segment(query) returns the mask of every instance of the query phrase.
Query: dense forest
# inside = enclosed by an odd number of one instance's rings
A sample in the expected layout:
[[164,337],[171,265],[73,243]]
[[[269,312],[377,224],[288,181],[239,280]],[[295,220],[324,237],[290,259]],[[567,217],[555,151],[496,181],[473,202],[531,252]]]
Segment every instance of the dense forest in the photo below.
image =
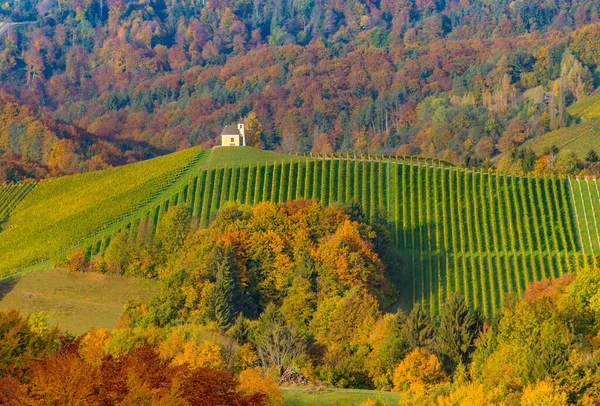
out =
[[[514,152],[512,160],[517,171],[536,158],[516,147],[527,139],[571,123],[565,107],[593,92],[597,77],[600,6],[595,2],[582,0],[548,1],[419,0],[343,1],[326,0],[124,1],[120,0],[8,1],[0,7],[0,16],[7,21],[29,21],[33,24],[12,27],[0,40],[0,148],[2,152],[2,178],[11,180],[99,169],[194,145],[214,146],[222,126],[243,118],[256,136],[255,144],[269,149],[308,153],[393,153],[444,158],[457,164],[487,166],[498,152]],[[554,172],[565,174],[580,169],[568,161]]]
[[75,273],[92,271],[156,279],[162,289],[150,303],[129,302],[115,330],[93,330],[78,339],[47,326],[44,312],[21,318],[16,312],[0,313],[0,404],[36,404],[68,399],[74,404],[128,404],[134,400],[168,405],[176,399],[182,404],[283,404],[279,385],[294,375],[304,382],[346,388],[374,388],[401,392],[400,405],[568,405],[598,405],[600,390],[598,336],[600,269],[589,267],[556,279],[532,283],[522,296],[514,295],[506,301],[501,313],[489,319],[469,307],[460,295],[449,296],[433,319],[419,303],[408,312],[393,309],[393,298],[403,282],[393,267],[396,258],[384,226],[366,221],[357,205],[324,208],[315,202],[300,200],[284,203],[262,203],[253,207],[232,204],[222,209],[208,228],[196,229],[190,226],[190,213],[185,206],[172,206],[160,223],[157,236],[144,232],[150,224],[140,223],[136,234],[126,230],[116,236],[106,251],[88,260],[81,250],[71,253],[65,266]]

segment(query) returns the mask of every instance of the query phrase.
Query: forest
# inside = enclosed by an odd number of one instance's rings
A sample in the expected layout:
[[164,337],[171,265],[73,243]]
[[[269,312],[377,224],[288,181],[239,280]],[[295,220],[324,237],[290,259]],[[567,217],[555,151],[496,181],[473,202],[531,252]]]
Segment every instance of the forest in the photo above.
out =
[[502,312],[489,318],[468,306],[461,295],[449,295],[433,319],[419,303],[409,311],[393,310],[396,290],[403,283],[393,265],[397,258],[389,243],[388,231],[376,221],[366,221],[357,205],[322,207],[317,203],[301,200],[284,203],[262,203],[253,207],[231,204],[223,208],[207,228],[193,227],[186,206],[172,206],[159,225],[159,235],[121,233],[105,252],[87,260],[82,251],[74,251],[63,266],[74,272],[101,272],[158,279],[160,294],[147,304],[128,302],[116,330],[93,330],[77,338],[48,326],[43,312],[24,317],[15,312],[0,313],[0,404],[36,404],[43,400],[53,402],[66,397],[76,404],[126,404],[134,400],[170,403],[176,399],[184,404],[283,404],[279,384],[292,374],[311,382],[346,388],[374,388],[401,392],[400,405],[454,405],[463,404],[532,405],[598,405],[600,386],[598,340],[600,270],[594,266],[583,267],[578,273],[530,284],[522,296],[515,294],[503,304]]
[[[42,0],[38,2],[9,0],[0,8],[0,19],[36,22],[11,29],[0,41],[0,123],[1,179],[12,181],[88,171],[121,164],[196,145],[213,147],[223,126],[243,119],[255,135],[253,145],[285,152],[320,153],[347,152],[416,155],[441,158],[463,166],[490,166],[500,152],[512,157],[501,169],[512,173],[532,172],[535,159],[556,154],[553,148],[535,155],[531,150],[517,148],[528,139],[572,124],[579,119],[569,116],[567,106],[588,96],[597,84],[598,46],[600,7],[595,2],[582,0],[541,1],[425,0],[338,1],[330,0],[246,0],[204,1]],[[565,151],[557,164],[543,172],[560,175],[575,174],[596,160],[577,161]]]

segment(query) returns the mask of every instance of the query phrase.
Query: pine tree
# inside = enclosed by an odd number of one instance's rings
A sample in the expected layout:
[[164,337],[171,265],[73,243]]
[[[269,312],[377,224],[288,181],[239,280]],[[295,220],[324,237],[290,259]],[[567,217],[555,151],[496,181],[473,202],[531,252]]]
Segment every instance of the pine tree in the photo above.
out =
[[224,247],[217,246],[211,253],[208,261],[209,269],[215,269],[215,284],[212,299],[212,319],[218,323],[223,329],[227,329],[231,324],[236,316],[237,311],[236,306],[237,300],[239,296],[239,286],[235,271],[237,266],[235,260],[235,255],[234,250],[230,246]]
[[597,153],[594,149],[590,149],[586,156],[585,160],[588,162],[593,163],[598,162],[599,158]]
[[213,317],[220,327],[224,329],[228,328],[233,320],[235,315],[234,303],[233,302],[235,294],[235,282],[230,271],[223,269],[218,271],[215,284],[213,296]]
[[474,342],[481,330],[483,324],[482,317],[479,312],[472,312],[462,296],[456,294],[449,297],[441,309],[435,344],[435,349],[441,360],[445,369],[450,373],[461,363],[466,365],[474,348]]
[[401,328],[406,338],[411,349],[418,347],[430,348],[434,334],[434,330],[428,315],[423,306],[417,303],[413,308],[410,314],[406,318]]

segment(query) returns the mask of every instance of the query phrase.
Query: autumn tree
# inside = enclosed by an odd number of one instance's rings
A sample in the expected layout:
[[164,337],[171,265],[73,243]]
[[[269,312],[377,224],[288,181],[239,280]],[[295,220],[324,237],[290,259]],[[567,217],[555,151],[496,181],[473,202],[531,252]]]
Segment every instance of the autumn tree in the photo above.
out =
[[175,251],[181,247],[186,237],[190,230],[191,224],[191,216],[186,205],[177,205],[169,208],[163,217],[159,229],[160,240],[164,249],[170,252]]
[[257,148],[264,149],[264,144],[261,138],[263,127],[256,113],[252,110],[244,120],[245,129],[246,145],[252,146]]
[[394,371],[394,389],[397,391],[404,389],[408,389],[411,385],[420,385],[431,386],[439,383],[447,379],[440,362],[437,357],[426,349],[418,347],[407,355],[398,365]]

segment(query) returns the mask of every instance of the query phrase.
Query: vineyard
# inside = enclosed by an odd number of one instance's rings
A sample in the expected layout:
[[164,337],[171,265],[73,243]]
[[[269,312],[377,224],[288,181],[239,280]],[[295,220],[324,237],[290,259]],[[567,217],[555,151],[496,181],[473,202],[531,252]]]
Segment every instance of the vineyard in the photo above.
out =
[[[45,219],[46,229],[58,234],[61,223],[79,227],[67,244],[52,247],[54,253],[79,245],[84,247],[88,255],[104,250],[117,232],[124,231],[134,236],[141,227],[159,233],[157,225],[170,206],[186,203],[199,227],[207,225],[218,209],[231,200],[252,205],[262,201],[278,202],[300,198],[317,200],[326,205],[336,202],[358,202],[368,218],[383,214],[387,219],[391,236],[403,259],[403,267],[412,281],[401,294],[413,301],[422,302],[434,313],[450,292],[461,291],[470,304],[491,315],[504,301],[508,292],[522,292],[530,282],[574,271],[600,252],[600,236],[596,225],[600,217],[600,186],[594,181],[510,177],[489,172],[467,171],[434,160],[388,157],[345,157],[309,158],[238,148],[188,153],[186,159],[177,159],[181,166],[176,181],[163,180],[173,176],[170,170],[146,180],[136,179],[137,187],[112,194],[92,209],[76,211],[76,203],[67,207],[74,212],[65,219]],[[51,200],[58,190],[50,191],[43,181],[15,210],[8,223],[13,224],[25,216],[53,216],[49,208],[42,214],[30,210],[42,195]],[[7,272],[5,251],[7,231],[0,233],[0,249],[3,269]],[[88,196],[87,185],[77,181],[81,196]],[[50,249],[45,246],[35,258],[50,254]],[[29,239],[38,238],[38,244],[47,237],[36,237],[31,230]],[[12,261],[12,266],[23,265]]]
[[181,176],[183,172],[190,169],[187,165],[200,162],[207,152],[194,148],[181,152],[126,166],[78,175],[43,180],[14,208],[5,222],[0,233],[0,276],[9,275],[20,269],[50,258],[74,247],[90,236],[122,220],[124,216],[152,202],[163,193],[169,193],[169,189]]
[[550,147],[554,146],[558,147],[561,152],[572,151],[576,153],[579,159],[584,160],[590,148],[600,153],[600,129],[598,120],[597,120],[574,125],[550,132],[531,139],[523,145],[530,148],[538,155],[543,155]]
[[2,223],[16,206],[35,186],[34,181],[25,183],[7,184],[0,186],[0,223]]

